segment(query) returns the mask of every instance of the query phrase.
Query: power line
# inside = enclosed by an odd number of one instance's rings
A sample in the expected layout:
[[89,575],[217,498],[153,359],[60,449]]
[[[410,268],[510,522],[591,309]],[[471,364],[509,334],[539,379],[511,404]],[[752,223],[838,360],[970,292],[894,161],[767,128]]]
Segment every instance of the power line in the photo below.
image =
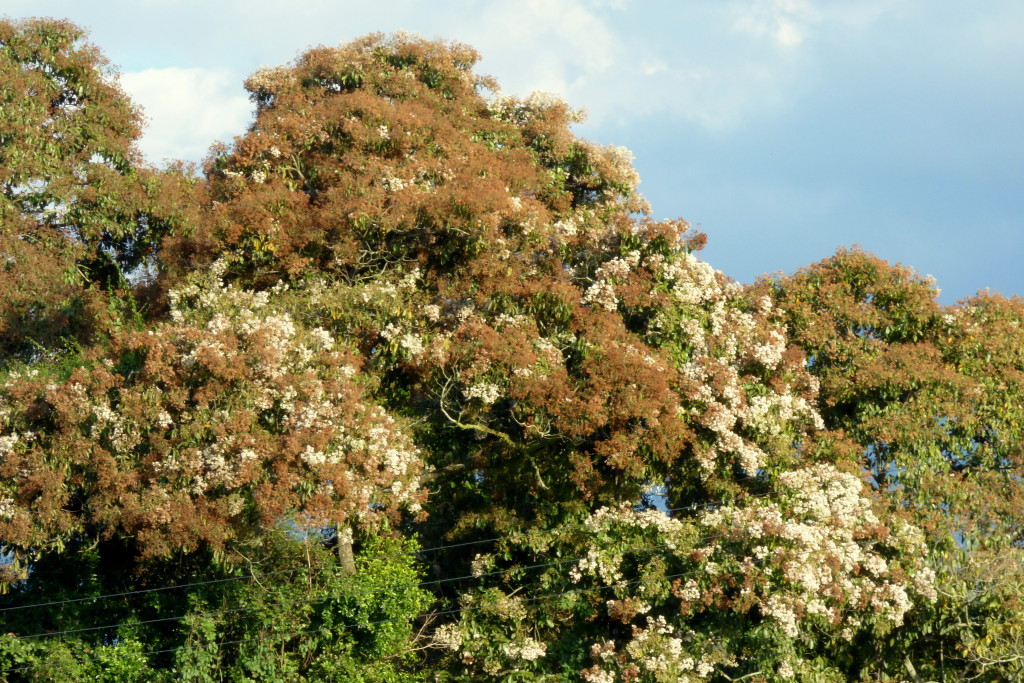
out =
[[[254,572],[238,576],[184,583],[122,592],[17,605],[0,608],[0,613],[84,602],[98,601],[201,586],[218,584],[250,579],[294,574],[310,567],[297,567],[297,568],[260,573]],[[549,529],[522,532],[476,540],[438,546],[388,555],[381,559],[393,558],[437,552],[508,540],[514,540],[553,533],[564,530],[586,528],[586,522],[581,523],[560,525]],[[663,514],[670,515],[674,513],[715,509],[737,501],[733,499],[699,503],[667,509]],[[778,489],[759,493],[751,494],[740,500],[760,499],[778,495],[782,492]],[[818,483],[804,487],[793,487],[786,490],[791,492],[814,488],[822,484]],[[925,462],[904,469],[903,472],[911,471],[925,466]],[[743,477],[740,481],[760,481],[759,477]],[[832,480],[827,483],[834,483],[841,480]]]
[[[130,622],[41,634],[34,634],[21,637],[21,639],[56,636],[128,626],[177,620],[188,617],[207,616],[218,614],[245,612],[263,608],[322,601],[338,597],[350,597],[353,593],[341,595],[330,595],[309,599],[286,601],[242,608],[232,608],[202,613],[181,615],[139,622]],[[369,591],[358,591],[353,594],[372,595],[388,591],[420,587],[473,578],[477,579],[566,564],[583,560],[586,556],[573,558],[458,577],[452,577],[414,584],[391,586]],[[527,598],[523,602],[533,602],[572,594],[619,588],[643,582],[644,578],[635,580],[588,588],[573,589]],[[415,620],[483,609],[484,605],[479,607],[463,607],[422,614],[411,618]],[[395,617],[387,619],[339,626],[332,630],[346,630],[377,625],[409,618]],[[665,548],[670,544],[660,544],[652,546],[621,549],[621,553],[649,552]],[[216,643],[215,648],[252,641],[265,640],[275,635],[254,637]],[[184,646],[140,653],[146,656],[202,647],[208,645]],[[696,568],[691,571],[665,576],[662,580],[667,580],[695,575],[704,572],[703,568]],[[729,536],[730,532],[705,535],[692,542],[700,543]],[[276,634],[276,637],[290,637],[324,631],[320,628],[283,634]],[[519,585],[513,592],[539,585],[536,581]],[[781,492],[775,491],[755,496],[764,497]],[[844,541],[842,545],[857,544],[855,540]],[[29,667],[17,667],[3,671],[8,672]],[[578,525],[565,525],[557,528],[571,528]],[[712,507],[709,503],[699,507]],[[794,487],[795,491],[806,487]]]
[[[580,561],[586,559],[586,555],[556,561],[513,567],[494,571],[433,580],[410,584],[387,586],[372,590],[354,591],[342,594],[332,594],[306,599],[288,600],[237,608],[230,608],[129,622],[120,622],[111,624],[58,631],[35,633],[17,637],[22,640],[50,637],[54,637],[119,628],[123,626],[136,626],[175,621],[183,619],[246,612],[269,607],[279,607],[320,602],[336,598],[373,595],[390,591],[422,588],[471,579],[477,579],[562,565]],[[651,546],[620,549],[622,553],[648,552],[670,547],[671,544],[665,543]],[[700,544],[728,537],[730,533],[722,532],[693,539],[693,544]],[[841,545],[859,545],[854,541],[844,541]]]
[[61,600],[31,603],[0,608],[0,613],[28,609],[62,605],[88,601],[97,601],[164,591],[237,581],[252,578],[257,578],[301,572],[305,567],[262,573],[253,573],[242,576],[192,582],[116,593],[112,593],[95,596],[72,598]]
[[[385,619],[336,626],[330,629],[319,628],[223,641],[211,644],[217,649],[230,645],[267,640],[274,638],[289,638],[327,631],[346,631],[358,628],[366,628],[402,620],[407,618],[411,621],[476,611],[488,608],[488,604],[423,613],[412,617],[393,617]],[[641,583],[646,579],[637,579],[609,585],[572,589],[523,599],[522,602],[532,603],[573,594],[587,593],[619,588]],[[143,652],[139,654],[146,657],[193,649],[209,648],[210,644],[185,645]],[[704,571],[700,569],[692,571],[668,575],[661,578],[668,580],[687,577]],[[3,669],[0,673],[8,673],[31,668],[31,664]],[[519,585],[518,590],[528,587],[535,584]]]
[[[366,596],[392,591],[413,589],[470,579],[477,579],[506,574],[516,571],[525,571],[561,565],[584,560],[587,556],[581,556],[556,561],[482,573],[439,579],[417,583],[388,586],[372,590],[354,591],[342,594],[329,594],[313,598],[281,601],[246,607],[222,609],[139,621],[123,622],[105,625],[16,636],[20,640],[26,640],[47,637],[57,637],[80,633],[118,628],[124,626],[137,626],[178,620],[190,617],[194,618],[250,611],[263,608],[285,606],[325,601],[335,598],[346,598],[352,596]],[[668,547],[669,543],[658,545],[626,549],[626,552],[644,552]],[[714,538],[709,536],[698,541]]]

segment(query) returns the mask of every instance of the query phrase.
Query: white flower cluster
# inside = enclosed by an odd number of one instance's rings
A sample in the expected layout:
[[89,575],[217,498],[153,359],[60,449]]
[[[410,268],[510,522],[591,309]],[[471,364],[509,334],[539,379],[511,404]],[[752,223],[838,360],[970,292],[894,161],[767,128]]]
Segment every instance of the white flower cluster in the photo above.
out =
[[501,330],[508,327],[515,328],[522,328],[530,322],[530,317],[523,315],[516,315],[500,314],[492,321],[492,326],[497,330]]
[[596,305],[609,311],[616,311],[619,300],[614,286],[624,279],[638,266],[641,256],[639,251],[631,251],[624,257],[616,257],[602,264],[595,272],[595,282],[589,286],[581,301],[586,305]]
[[4,498],[0,498],[0,521],[11,521],[15,516],[19,510],[19,509],[14,500],[5,496]]
[[[795,638],[800,629],[800,617],[835,626],[852,616],[844,604],[868,610],[875,620],[894,627],[902,624],[905,613],[912,608],[911,593],[934,600],[933,575],[922,561],[927,553],[920,530],[907,526],[891,529],[888,535],[879,533],[881,524],[859,478],[824,464],[783,473],[777,478],[784,498],[778,502],[761,499],[745,508],[727,506],[701,514],[700,527],[709,532],[726,531],[737,539],[748,539],[757,545],[745,566],[744,573],[761,573],[756,564],[766,562],[775,567],[784,584],[765,588],[760,600],[761,613],[777,622],[785,634]],[[887,548],[897,549],[904,566],[898,569],[889,565],[883,554]]]
[[563,108],[567,111],[568,121],[580,124],[586,117],[585,109],[571,109],[560,96],[549,92],[537,91],[530,94],[524,99],[505,95],[496,97],[488,103],[489,110],[494,118],[520,125],[544,116],[548,111],[554,108]]
[[413,332],[406,331],[400,326],[390,322],[381,332],[381,336],[387,340],[396,342],[400,348],[404,350],[410,357],[415,358],[422,355],[425,351],[426,347],[423,339],[420,335]]
[[622,279],[628,276],[640,263],[641,255],[639,251],[634,250],[627,253],[625,257],[616,257],[602,264],[597,270],[595,274],[597,279],[608,281]]
[[380,177],[380,185],[386,192],[393,193],[397,193],[407,188],[415,185],[415,179],[404,179],[396,176],[385,174]]
[[105,434],[111,448],[114,452],[125,453],[129,452],[141,442],[142,438],[137,425],[131,420],[110,408],[109,400],[103,398],[91,406],[94,420],[90,430],[93,437],[100,437]]
[[505,654],[511,658],[532,662],[546,655],[546,646],[543,644],[531,638],[524,638],[521,642],[505,643],[502,648]]
[[625,147],[609,145],[596,147],[596,151],[614,170],[610,180],[614,183],[624,187],[630,193],[634,192],[640,183],[640,175],[633,165],[634,157],[632,151]]
[[564,364],[564,355],[557,345],[549,339],[545,337],[538,337],[533,342],[534,349],[538,354],[543,362],[545,362],[553,367],[557,367]]
[[619,680],[616,671],[623,671],[622,680],[648,680],[660,683],[696,683],[707,680],[716,672],[717,664],[735,665],[735,661],[728,659],[723,661],[707,652],[697,651],[685,644],[684,636],[692,635],[683,633],[662,615],[646,617],[646,627],[634,626],[631,638],[621,650],[612,640],[593,644],[590,651],[591,657],[597,664],[581,672],[581,677],[590,683],[613,682]]
[[477,554],[471,562],[471,572],[473,576],[478,578],[489,572],[493,566],[493,556],[489,554]]
[[662,260],[661,279],[672,287],[670,291],[675,300],[684,305],[700,305],[718,298],[720,287],[714,270],[709,264],[699,261],[690,253],[681,253],[676,261],[667,262]]
[[431,304],[423,307],[422,311],[425,318],[429,321],[435,323],[439,321],[441,317],[441,309],[439,305]]
[[768,332],[768,340],[763,343],[754,345],[750,353],[754,360],[766,367],[771,368],[777,367],[781,362],[787,346],[785,337],[779,330],[772,330]]
[[371,503],[379,503],[384,492],[395,502],[407,504],[410,511],[415,512],[420,509],[419,500],[420,481],[418,475],[422,457],[410,438],[398,429],[395,419],[379,406],[369,406],[360,402],[350,420],[360,428],[356,431],[340,424],[335,445],[349,467],[342,474],[358,503],[356,509],[360,516],[369,515]]
[[[592,514],[584,523],[584,527],[599,536],[615,529],[619,535],[634,536],[638,533],[650,532],[656,535],[658,546],[663,545],[670,552],[684,546],[687,527],[681,520],[672,518],[657,510],[636,511],[629,505],[617,507],[603,507]],[[627,551],[615,550],[618,544],[599,543],[587,550],[587,555],[576,563],[570,570],[569,577],[572,582],[578,583],[585,577],[595,578],[607,585],[614,585],[623,579],[622,565]]]
[[[679,416],[709,430],[693,452],[702,476],[710,477],[721,468],[737,465],[747,474],[755,474],[767,463],[768,453],[797,439],[804,430],[824,427],[819,415],[792,384],[795,377],[806,390],[815,384],[801,367],[782,368],[787,343],[783,333],[766,322],[766,301],[758,301],[753,309],[744,299],[741,287],[682,249],[667,257],[658,252],[644,257],[637,251],[609,259],[595,270],[595,279],[583,295],[583,303],[614,311],[622,302],[619,290],[642,261],[655,280],[648,296],[665,302],[648,326],[647,341],[653,345],[680,349],[675,355],[684,400],[679,408]],[[765,383],[762,374],[767,371],[785,381]],[[636,224],[635,236],[648,239],[643,223]]]
[[578,219],[571,215],[554,223],[554,227],[556,234],[563,240],[576,236],[579,230],[579,224]]
[[12,453],[21,439],[16,431],[8,435],[0,436],[0,461]]
[[[594,537],[592,548],[570,568],[569,579],[576,584],[585,579],[623,591],[628,575],[645,570],[636,566],[637,553],[628,548],[664,547],[676,566],[692,567],[686,578],[675,583],[671,593],[681,601],[678,613],[683,619],[706,608],[708,601],[731,596],[716,609],[735,609],[739,616],[754,608],[784,635],[795,640],[824,632],[850,641],[864,627],[887,629],[899,626],[918,600],[935,601],[935,574],[926,564],[927,551],[921,531],[904,523],[886,528],[874,511],[862,479],[823,463],[785,472],[777,477],[778,499],[752,498],[744,505],[727,505],[701,512],[693,521],[674,519],[656,510],[636,510],[628,506],[599,509],[583,525]],[[594,644],[591,653],[596,664],[582,673],[587,681],[618,680],[619,673],[661,681],[700,680],[713,674],[716,664],[735,665],[734,660],[703,657],[679,631],[679,622],[654,613],[645,599],[621,599],[609,602],[609,616],[616,619],[630,602],[627,618],[648,613],[646,628],[634,625],[629,640]],[[717,539],[704,547],[693,548],[693,538]],[[784,673],[800,663],[795,660],[779,670]]]
[[488,382],[480,382],[469,387],[463,392],[467,400],[478,400],[487,405],[495,403],[501,396],[501,388],[496,384]]
[[[708,441],[694,452],[704,476],[709,476],[724,464],[736,464],[751,476],[761,469],[773,448],[793,442],[802,430],[824,428],[821,417],[792,384],[795,377],[806,390],[814,388],[813,380],[800,365],[783,369],[787,346],[786,335],[765,319],[767,303],[758,300],[752,310],[743,298],[742,288],[683,250],[668,259],[657,253],[646,258],[646,266],[656,271],[657,285],[666,289],[668,300],[648,328],[650,344],[680,347],[689,358],[676,364],[680,375],[686,380],[684,390],[686,401],[680,413],[710,431]],[[767,371],[780,377],[781,382],[765,383],[761,375]],[[617,273],[623,269],[620,263],[609,267]],[[659,289],[649,293],[656,298]]]
[[791,664],[788,660],[784,660],[777,669],[777,674],[780,678],[785,679],[794,678],[795,672]]
[[453,174],[444,172],[436,173],[425,167],[416,168],[411,177],[402,177],[394,174],[394,169],[386,169],[380,172],[377,181],[382,190],[390,194],[395,194],[411,188],[416,188],[419,192],[431,194],[436,192],[438,185],[438,178],[448,180],[452,178]]
[[591,285],[585,292],[582,300],[584,304],[591,305],[595,305],[609,311],[617,311],[618,299],[613,285],[604,281],[599,281]]
[[283,82],[290,80],[294,80],[294,75],[292,70],[283,66],[262,66],[253,72],[244,82],[244,87],[250,92],[273,91],[280,87]]
[[444,624],[436,629],[432,638],[434,645],[453,651],[457,651],[461,649],[463,643],[464,635],[459,626],[455,624]]
[[602,531],[612,526],[620,526],[641,531],[652,530],[664,535],[664,542],[669,550],[674,550],[680,541],[680,537],[686,530],[684,523],[677,519],[670,517],[658,510],[653,509],[635,510],[630,505],[623,505],[618,507],[603,507],[592,514],[584,523],[585,527],[593,531]]
[[766,395],[747,396],[747,406],[739,411],[739,418],[746,427],[756,433],[772,437],[781,433],[785,424],[795,419],[810,418],[815,429],[824,429],[824,423],[818,412],[812,408],[804,398],[787,394],[770,393]]
[[587,551],[587,556],[580,560],[576,564],[570,571],[570,579],[576,584],[585,576],[598,577],[604,583],[608,585],[614,585],[623,579],[623,575],[619,568],[623,558],[619,555],[610,554],[597,548],[592,548]]
[[[460,654],[463,664],[480,666],[485,674],[492,676],[501,671],[520,671],[524,666],[541,659],[547,654],[547,646],[538,640],[522,634],[510,634],[511,638],[506,642],[493,644],[470,624],[456,624],[452,623],[438,626],[431,639],[431,646]],[[518,599],[505,596],[492,605],[488,605],[488,609],[512,619],[520,620],[527,616]],[[464,602],[467,606],[470,601]]]
[[[342,362],[334,336],[324,328],[303,329],[287,314],[272,309],[269,292],[256,293],[220,284],[221,267],[215,267],[208,282],[193,282],[171,294],[173,324],[157,329],[156,335],[175,349],[185,372],[205,370],[245,379],[236,396],[218,396],[222,414],[202,417],[184,415],[175,420],[165,407],[158,412],[155,422],[163,428],[200,419],[213,423],[227,423],[238,408],[264,415],[266,423],[279,425],[297,447],[297,457],[314,475],[323,468],[331,468],[332,491],[346,496],[357,515],[364,516],[372,504],[386,500],[416,508],[421,497],[419,479],[420,453],[384,408],[363,402],[353,381],[355,370]],[[220,486],[237,487],[250,479],[255,461],[276,457],[269,451],[258,457],[248,440],[227,436],[182,453],[167,453],[157,469],[190,474],[192,492],[198,495]],[[107,405],[94,406],[95,419],[116,441],[124,431]],[[390,331],[411,354],[423,351],[420,339],[397,328]],[[419,277],[416,271],[405,279]]]
[[321,350],[328,351],[334,348],[335,344],[334,337],[325,329],[317,327],[310,331],[309,336]]

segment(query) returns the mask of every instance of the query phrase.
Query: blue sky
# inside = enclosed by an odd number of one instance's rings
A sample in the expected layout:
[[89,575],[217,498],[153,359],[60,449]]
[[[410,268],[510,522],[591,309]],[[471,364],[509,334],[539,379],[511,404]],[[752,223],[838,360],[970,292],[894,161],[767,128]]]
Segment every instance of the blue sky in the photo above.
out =
[[91,38],[121,70],[123,87],[144,106],[151,125],[141,147],[155,163],[165,158],[201,159],[212,140],[229,140],[245,128],[251,109],[240,83],[254,68],[286,62],[307,46],[343,42],[372,31],[404,30],[471,43],[484,57],[478,69],[497,78],[506,92],[551,91],[590,113],[577,132],[588,139],[630,147],[656,217],[684,217],[710,235],[704,257],[717,268],[746,283],[765,272],[790,271],[831,255],[838,246],[857,244],[888,260],[902,262],[936,278],[946,304],[988,287],[1006,294],[1024,295],[1024,4],[1017,0],[675,0],[482,0],[358,2],[322,0],[0,0],[0,15],[67,17],[91,30]]

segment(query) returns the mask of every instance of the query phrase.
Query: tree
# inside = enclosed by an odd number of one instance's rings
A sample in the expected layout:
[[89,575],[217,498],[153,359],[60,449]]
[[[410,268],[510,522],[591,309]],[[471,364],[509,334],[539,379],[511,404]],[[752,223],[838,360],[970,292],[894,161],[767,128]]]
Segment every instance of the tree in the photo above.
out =
[[[309,662],[320,647],[286,630],[296,621],[206,616],[234,598],[318,622],[329,635],[324,658],[350,662],[350,672],[377,657],[380,671],[411,653],[411,618],[423,608],[423,592],[407,585],[415,573],[410,543],[396,544],[385,529],[421,504],[420,457],[403,424],[369,398],[360,356],[325,330],[296,323],[284,308],[287,298],[223,285],[223,266],[180,278],[160,303],[148,297],[146,271],[163,271],[161,240],[170,234],[181,241],[201,217],[203,185],[181,168],[158,173],[142,166],[132,145],[138,134],[138,113],[116,87],[98,52],[82,42],[82,30],[64,22],[3,23],[4,81],[11,124],[2,149],[9,161],[3,229],[10,251],[6,282],[26,288],[27,298],[6,297],[13,331],[35,325],[40,333],[26,339],[11,337],[4,351],[0,492],[0,537],[4,545],[3,582],[8,606],[45,602],[6,621],[34,641],[5,640],[3,654],[23,676],[89,681],[123,667],[125,679],[157,677],[175,660],[151,652],[182,652],[175,668],[204,678],[213,667],[250,676],[258,658],[221,645],[224,638],[240,643],[277,638],[276,675],[327,676]],[[317,546],[336,546],[344,576],[361,567],[358,579],[337,579]],[[283,572],[303,582],[268,593],[258,576]],[[365,586],[389,587],[397,581],[407,600],[375,599]],[[403,622],[372,628],[361,622],[383,614]],[[187,583],[175,592],[151,594],[147,586]],[[360,548],[353,554],[350,535],[370,530]],[[69,643],[45,638],[53,630],[73,632]],[[294,610],[286,599],[301,588],[305,597]],[[390,642],[352,652],[353,642]],[[145,300],[158,304],[146,311],[130,302]],[[306,570],[296,575],[295,557],[304,557]],[[214,660],[195,660],[198,651],[215,654]],[[29,250],[43,262],[19,260]],[[128,300],[130,311],[118,310],[117,300]],[[320,594],[330,610],[308,598]],[[131,627],[138,619],[157,626]]]
[[791,339],[808,355],[808,368],[821,382],[819,409],[827,427],[857,443],[847,456],[867,468],[883,501],[927,532],[943,597],[938,611],[955,624],[945,631],[954,635],[945,643],[936,628],[918,643],[919,662],[934,664],[934,655],[944,651],[947,658],[967,658],[982,671],[1000,670],[983,664],[971,654],[974,642],[983,637],[974,621],[1009,624],[1016,620],[1019,572],[1005,572],[994,585],[991,566],[1013,567],[1021,538],[1024,403],[1024,301],[985,292],[950,307],[938,304],[935,283],[857,249],[838,251],[834,256],[786,277],[764,280],[751,291],[774,299],[777,322],[784,324]]
[[[823,430],[839,390],[860,365],[837,366],[805,342],[780,283],[747,290],[692,256],[705,240],[684,221],[651,221],[626,150],[597,146],[571,133],[578,114],[554,97],[510,98],[472,70],[478,56],[469,47],[398,34],[308,51],[288,65],[255,73],[246,83],[257,111],[248,132],[210,153],[202,180],[179,175],[186,207],[165,219],[157,209],[117,213],[145,233],[95,232],[87,212],[62,233],[78,265],[97,278],[99,257],[117,265],[125,290],[134,288],[125,270],[145,265],[156,271],[147,313],[87,336],[75,353],[9,356],[0,395],[0,538],[13,561],[6,564],[7,603],[51,602],[14,624],[21,637],[57,629],[74,636],[68,644],[28,645],[25,637],[0,642],[2,656],[40,677],[84,678],[122,666],[128,677],[373,679],[502,680],[832,680],[902,674],[903,658],[930,643],[919,626],[939,610],[927,542],[923,498],[882,499],[862,480],[856,420]],[[83,592],[107,601],[105,626],[63,599]],[[90,195],[71,193],[50,202],[91,211]],[[881,637],[898,644],[897,654],[866,656]],[[438,549],[421,570],[412,556],[419,543]],[[979,306],[970,315],[1002,315],[1011,328],[1012,309]],[[78,36],[68,25],[42,22],[37,31]],[[1014,642],[1008,629],[980,657]],[[133,182],[146,174],[128,167],[118,176]],[[83,291],[111,291],[96,278]],[[172,584],[185,595],[146,590]],[[188,608],[166,617],[175,600]]]
[[117,298],[103,293],[131,289],[125,280],[153,258],[163,235],[173,226],[183,225],[191,186],[178,168],[159,172],[145,166],[134,145],[141,132],[141,113],[117,87],[114,73],[97,49],[84,41],[84,31],[70,23],[45,20],[1,21],[0,26],[0,187],[0,252],[4,261],[0,279],[0,348],[6,357],[26,360],[62,349],[65,341],[87,342],[133,312],[120,310]]
[[[4,582],[14,590],[7,604],[59,603],[7,621],[20,632],[38,638],[50,630],[66,631],[60,595],[117,594],[140,582],[200,584],[175,595],[148,596],[145,588],[131,588],[123,599],[78,613],[73,645],[35,640],[32,674],[62,680],[90,680],[111,665],[89,643],[109,643],[114,634],[137,647],[112,653],[145,662],[152,651],[178,653],[171,663],[183,674],[204,677],[209,670],[319,680],[375,665],[380,673],[408,657],[413,617],[425,608],[426,593],[415,588],[414,544],[388,541],[388,519],[399,520],[402,508],[415,512],[422,500],[419,453],[397,421],[367,399],[355,372],[359,360],[322,329],[303,329],[257,294],[222,286],[216,270],[173,292],[170,319],[143,332],[123,332],[83,357],[67,378],[43,362],[9,375],[2,391],[4,415],[0,533],[7,555]],[[365,534],[361,552],[334,568],[324,554],[319,532],[336,528],[335,546],[349,549],[352,530]],[[48,669],[63,647],[68,663]],[[139,681],[160,672],[141,668]],[[374,628],[365,621],[400,621]],[[314,637],[311,623],[328,635]],[[399,592],[402,599],[374,594]]]

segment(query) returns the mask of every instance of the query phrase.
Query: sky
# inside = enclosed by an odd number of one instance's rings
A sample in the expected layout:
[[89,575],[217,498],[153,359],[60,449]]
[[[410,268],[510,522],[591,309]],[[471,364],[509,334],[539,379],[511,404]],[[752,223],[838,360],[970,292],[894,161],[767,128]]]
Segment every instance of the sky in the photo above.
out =
[[145,111],[149,125],[140,147],[154,164],[170,159],[201,160],[212,142],[243,133],[253,112],[241,82],[258,67],[285,63],[310,46],[339,44],[368,33],[402,30],[467,43],[483,56],[477,71],[495,76],[506,93],[524,95],[537,90],[555,93],[590,116],[574,130],[587,140],[629,147],[655,218],[684,218],[709,234],[703,258],[732,277],[747,283],[764,273],[793,272],[852,244],[936,278],[947,305],[987,287],[1007,295],[1024,295],[1024,3],[1015,0],[455,0],[366,2],[339,0],[0,0],[0,15],[64,17],[82,25],[120,72],[121,85]]

